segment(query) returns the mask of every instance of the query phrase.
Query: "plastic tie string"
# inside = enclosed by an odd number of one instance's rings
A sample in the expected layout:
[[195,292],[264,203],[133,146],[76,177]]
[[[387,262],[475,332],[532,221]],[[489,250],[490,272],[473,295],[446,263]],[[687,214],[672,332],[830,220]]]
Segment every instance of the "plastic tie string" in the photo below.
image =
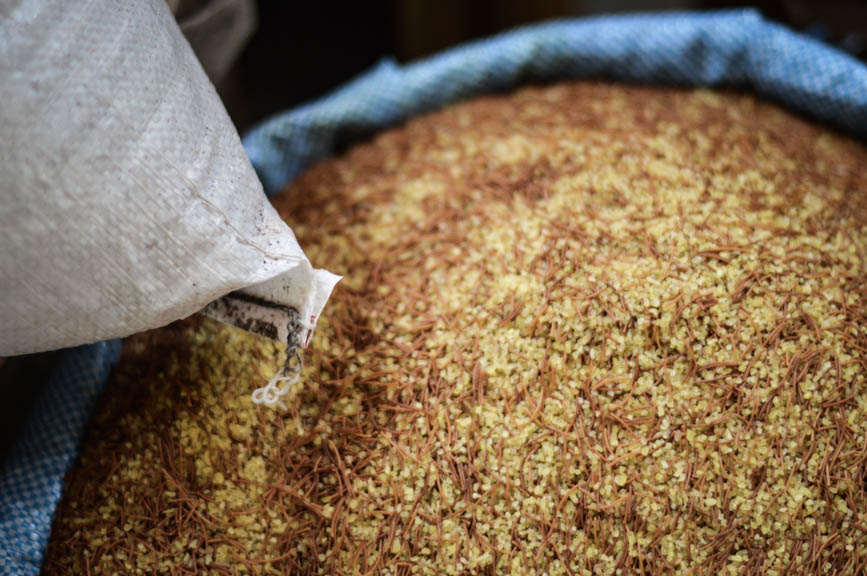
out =
[[277,407],[282,410],[288,409],[282,399],[290,392],[293,385],[299,381],[303,365],[301,351],[302,334],[306,331],[313,330],[315,324],[303,321],[298,313],[292,308],[287,328],[288,330],[285,362],[279,371],[268,381],[266,385],[256,389],[251,396],[253,403],[273,407]]

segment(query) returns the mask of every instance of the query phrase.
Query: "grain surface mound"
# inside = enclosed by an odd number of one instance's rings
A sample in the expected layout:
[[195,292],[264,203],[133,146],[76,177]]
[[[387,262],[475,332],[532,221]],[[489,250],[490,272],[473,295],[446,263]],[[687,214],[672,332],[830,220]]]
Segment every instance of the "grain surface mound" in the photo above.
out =
[[309,171],[275,202],[314,262],[345,275],[322,320],[285,414],[252,405],[248,394],[278,369],[282,354],[275,344],[208,321],[187,322],[130,339],[58,509],[45,568],[46,573],[516,575],[641,574],[863,574],[867,566],[867,149],[745,95],[569,83],[467,102],[410,122]]

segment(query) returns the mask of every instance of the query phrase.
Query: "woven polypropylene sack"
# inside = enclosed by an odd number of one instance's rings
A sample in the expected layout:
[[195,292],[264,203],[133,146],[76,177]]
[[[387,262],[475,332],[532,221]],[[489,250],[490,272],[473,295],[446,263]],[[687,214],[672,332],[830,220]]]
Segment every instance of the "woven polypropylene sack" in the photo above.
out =
[[13,355],[84,344],[154,328],[189,315],[227,293],[282,277],[295,285],[296,302],[282,303],[301,307],[314,284],[312,269],[291,231],[268,202],[233,125],[213,87],[163,0],[65,2],[61,0],[11,0],[0,5],[0,179],[3,189],[0,222],[0,355]]

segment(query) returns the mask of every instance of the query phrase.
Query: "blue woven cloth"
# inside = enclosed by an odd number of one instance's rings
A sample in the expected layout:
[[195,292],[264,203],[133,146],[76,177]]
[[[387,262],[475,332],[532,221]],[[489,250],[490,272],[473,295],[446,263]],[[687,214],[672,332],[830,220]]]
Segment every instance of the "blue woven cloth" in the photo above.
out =
[[[337,147],[352,139],[398,123],[411,116],[475,94],[506,89],[524,82],[574,78],[607,78],[625,81],[711,86],[730,85],[741,86],[864,139],[867,135],[867,68],[849,56],[767,21],[753,10],[702,14],[677,13],[621,16],[549,23],[525,28],[454,49],[403,67],[388,59],[343,88],[311,104],[272,118],[248,134],[243,143],[269,194],[279,190],[317,160],[329,157]],[[37,574],[65,472],[72,461],[88,414],[118,354],[119,344],[115,341],[69,351],[43,394],[43,398],[0,478],[0,574]]]
[[327,157],[347,139],[399,123],[408,117],[475,94],[506,89],[522,82],[574,78],[606,78],[624,81],[709,86],[731,85],[743,87],[862,138],[867,137],[867,68],[850,56],[764,19],[754,10],[709,13],[671,13],[616,16],[544,23],[469,44],[403,67],[389,59],[341,89],[313,103],[272,118],[249,133],[243,143],[268,193],[278,191],[314,162]]
[[[54,371],[42,387],[37,402],[21,436],[14,445],[4,465],[0,479],[0,574],[38,574],[50,530],[52,517],[61,493],[63,476],[76,456],[80,440],[93,407],[105,385],[110,371],[120,353],[120,339],[66,350],[62,353]],[[33,385],[22,381],[21,386]]]

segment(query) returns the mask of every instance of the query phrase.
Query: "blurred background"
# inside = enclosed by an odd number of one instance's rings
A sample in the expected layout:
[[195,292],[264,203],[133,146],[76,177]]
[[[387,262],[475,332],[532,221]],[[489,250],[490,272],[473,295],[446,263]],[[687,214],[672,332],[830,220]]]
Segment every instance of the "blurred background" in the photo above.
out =
[[750,6],[758,8],[765,16],[836,46],[864,60],[867,56],[867,0],[779,0],[748,3],[714,0],[421,0],[393,0],[378,2],[336,2],[332,0],[305,3],[247,0],[257,6],[258,23],[233,65],[216,84],[236,125],[241,132],[270,115],[320,96],[370,67],[385,56],[393,56],[400,62],[412,61],[466,41],[483,37],[521,25],[555,18],[578,17],[610,13],[658,10],[703,10]]
[[[867,59],[867,0],[784,0],[747,3],[706,0],[534,0],[387,0],[379,2],[339,2],[328,0],[301,3],[272,0],[167,0],[183,31],[218,90],[238,130],[242,133],[267,117],[316,98],[333,89],[387,57],[406,62],[421,58],[455,45],[529,23],[552,19],[640,11],[677,10],[703,10],[753,6],[768,17],[837,47],[863,60]],[[48,353],[0,360],[0,465],[36,396],[58,353]]]

